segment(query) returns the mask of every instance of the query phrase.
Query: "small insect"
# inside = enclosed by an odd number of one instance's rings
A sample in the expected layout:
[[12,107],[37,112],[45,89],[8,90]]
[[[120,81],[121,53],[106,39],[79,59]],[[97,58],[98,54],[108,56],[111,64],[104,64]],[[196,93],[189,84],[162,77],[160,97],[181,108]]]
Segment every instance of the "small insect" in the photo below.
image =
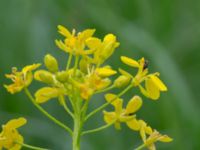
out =
[[147,69],[149,65],[149,61],[147,60],[145,60],[143,68],[143,70]]
[[127,114],[127,116],[131,116],[135,114],[134,113],[131,113]]

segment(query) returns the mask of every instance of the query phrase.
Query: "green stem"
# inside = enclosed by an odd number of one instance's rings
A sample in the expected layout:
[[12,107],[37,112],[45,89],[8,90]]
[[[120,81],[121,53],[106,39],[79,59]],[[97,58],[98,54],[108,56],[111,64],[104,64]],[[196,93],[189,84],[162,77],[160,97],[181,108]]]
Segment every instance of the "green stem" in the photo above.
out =
[[111,86],[102,90],[96,91],[95,94],[106,92],[116,87],[114,86],[116,85],[111,85]]
[[73,138],[72,141],[73,139],[73,150],[80,150],[80,142],[81,132],[81,128],[82,124],[81,126],[81,121],[79,117],[75,117],[74,122]]
[[73,150],[80,150],[80,142],[82,127],[83,123],[82,119],[82,115],[81,111],[82,103],[81,105],[82,100],[79,96],[79,95],[76,90],[73,90],[72,97],[74,99],[71,99],[73,104],[74,114],[74,124],[73,133],[72,142]]
[[29,98],[33,104],[35,106],[36,106],[37,109],[41,112],[47,117],[54,122],[54,123],[63,128],[70,133],[71,136],[72,134],[72,130],[67,126],[58,120],[54,117],[52,116],[45,110],[39,105],[38,105],[33,97],[27,88],[25,88],[25,92],[26,94]]
[[14,142],[20,145],[29,149],[38,150],[48,150],[50,149],[42,148],[30,145],[24,143],[16,142],[18,141]]
[[73,54],[72,56],[71,52],[69,55],[67,64],[66,69],[67,71],[69,69],[72,59]]
[[76,75],[76,71],[78,67],[79,57],[80,56],[76,56],[75,58],[74,71],[74,77]]
[[142,145],[141,145],[138,147],[133,150],[141,150],[145,148],[147,146],[144,144]]
[[63,102],[63,106],[66,112],[73,118],[74,118],[74,115],[71,111],[67,106],[65,99]]
[[114,123],[109,123],[111,124],[107,124],[98,128],[86,131],[83,132],[82,135],[88,134],[100,131],[109,127]]
[[99,111],[103,109],[108,106],[108,105],[114,101],[118,98],[125,94],[126,92],[132,88],[132,85],[130,85],[126,88],[120,93],[112,100],[111,101],[104,104],[93,111],[86,116],[85,121],[88,120],[88,119]]

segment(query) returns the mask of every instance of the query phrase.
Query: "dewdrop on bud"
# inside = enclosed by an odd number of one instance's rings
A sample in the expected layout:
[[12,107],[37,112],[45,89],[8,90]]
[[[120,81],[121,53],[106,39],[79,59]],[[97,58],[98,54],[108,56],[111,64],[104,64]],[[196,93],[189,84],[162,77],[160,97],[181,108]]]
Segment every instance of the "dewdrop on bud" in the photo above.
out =
[[53,55],[47,54],[44,58],[44,62],[46,67],[50,72],[54,73],[58,71],[58,64],[56,59],[54,58],[56,57],[51,56]]
[[125,86],[129,83],[130,79],[129,77],[122,75],[118,77],[114,82],[115,87],[120,88]]

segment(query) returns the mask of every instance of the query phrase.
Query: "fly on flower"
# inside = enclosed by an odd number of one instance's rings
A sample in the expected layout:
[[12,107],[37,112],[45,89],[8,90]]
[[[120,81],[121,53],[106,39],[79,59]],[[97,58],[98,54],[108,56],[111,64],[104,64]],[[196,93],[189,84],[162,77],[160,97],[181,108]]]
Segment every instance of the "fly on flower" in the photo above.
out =
[[[132,78],[132,83],[134,87],[138,86],[141,91],[143,95],[153,100],[157,100],[160,96],[160,92],[168,91],[167,90],[167,88],[165,84],[158,78],[159,74],[160,73],[156,73],[150,74],[148,72],[148,65],[149,63],[147,59],[141,58],[141,59],[137,61],[133,59],[123,56],[121,58],[122,62],[129,66],[133,67],[134,68],[138,68],[138,71],[136,75],[134,76],[125,71],[121,69],[120,70],[121,73],[126,76]],[[145,82],[145,87],[144,89],[142,83]]]

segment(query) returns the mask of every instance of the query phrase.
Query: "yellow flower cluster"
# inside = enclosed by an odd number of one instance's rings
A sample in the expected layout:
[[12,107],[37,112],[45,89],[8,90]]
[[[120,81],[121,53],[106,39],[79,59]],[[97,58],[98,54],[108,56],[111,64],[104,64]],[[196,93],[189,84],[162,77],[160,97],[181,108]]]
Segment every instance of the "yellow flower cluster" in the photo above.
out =
[[9,85],[5,85],[5,87],[8,91],[9,92],[13,94],[17,92],[20,92],[23,88],[28,87],[31,83],[33,78],[32,71],[36,69],[41,65],[39,64],[32,64],[34,65],[30,65],[23,68],[21,72],[17,71],[17,68],[13,68],[12,70],[12,74],[6,74],[6,77],[12,80],[13,82],[13,84]]
[[0,150],[4,149],[15,150],[20,150],[22,146],[18,143],[23,143],[24,139],[23,138],[19,133],[17,129],[25,124],[26,124],[26,119],[24,118],[20,118],[16,119],[13,119],[8,122],[4,125],[2,127],[3,129],[0,134]]
[[[73,118],[75,123],[79,122],[79,128],[82,128],[82,124],[92,115],[100,110],[102,110],[110,104],[114,107],[114,111],[103,111],[104,120],[108,126],[114,124],[116,129],[121,129],[121,123],[125,123],[132,130],[140,132],[140,134],[144,143],[143,146],[147,147],[152,150],[155,149],[154,143],[158,141],[165,142],[169,142],[173,140],[165,135],[161,135],[158,131],[154,130],[144,121],[136,118],[136,113],[141,107],[143,103],[141,96],[133,96],[128,102],[125,108],[123,106],[123,100],[121,96],[131,89],[137,87],[145,97],[154,100],[158,100],[161,92],[167,91],[167,87],[159,78],[159,73],[149,73],[147,60],[143,58],[139,59],[138,61],[125,56],[121,56],[121,61],[125,64],[132,68],[137,69],[137,73],[134,75],[120,68],[119,69],[119,73],[110,66],[104,64],[107,59],[111,56],[119,45],[115,35],[111,34],[107,34],[102,40],[94,36],[95,29],[87,29],[78,33],[74,30],[71,32],[66,28],[60,25],[57,28],[59,33],[64,36],[63,40],[56,40],[55,42],[59,49],[61,49],[69,55],[65,69],[61,69],[56,58],[49,54],[44,57],[44,64],[46,68],[35,71],[33,76],[32,71],[38,68],[41,64],[34,64],[23,68],[20,73],[15,67],[11,74],[5,76],[15,82],[10,85],[4,85],[10,93],[15,93],[27,88],[31,83],[34,76],[34,79],[45,84],[46,85],[36,91],[33,99],[28,93],[28,95],[36,106],[45,114],[47,114],[40,106],[39,104],[45,103],[52,99],[57,99],[60,103]],[[107,92],[115,88],[123,89],[120,93],[116,94],[109,93],[105,94],[106,103],[86,116],[88,103],[94,94]],[[72,112],[66,104],[66,96],[71,104],[73,110]],[[6,137],[6,127],[1,135],[1,140]],[[17,133],[15,137],[22,141],[16,130],[17,126],[11,130],[13,130]],[[10,140],[9,147],[14,140]],[[113,82],[111,76],[116,79]],[[78,138],[77,141],[81,141]],[[49,118],[53,119],[47,115]]]

